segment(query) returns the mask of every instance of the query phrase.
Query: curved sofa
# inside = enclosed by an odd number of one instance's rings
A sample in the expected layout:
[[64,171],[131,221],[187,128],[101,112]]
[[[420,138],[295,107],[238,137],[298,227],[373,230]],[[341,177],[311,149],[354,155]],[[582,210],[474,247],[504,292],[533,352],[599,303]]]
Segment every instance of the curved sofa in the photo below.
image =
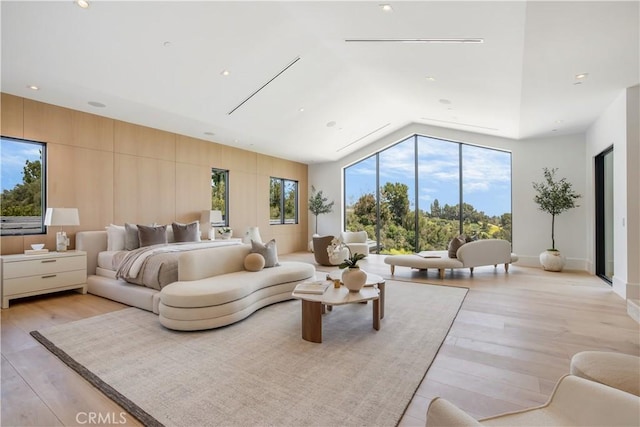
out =
[[423,270],[434,269],[438,269],[440,279],[444,279],[445,273],[445,269],[464,268],[469,268],[472,274],[474,267],[492,265],[504,264],[505,271],[508,272],[509,264],[518,261],[517,255],[511,253],[511,243],[505,240],[495,239],[483,239],[464,244],[458,250],[456,254],[456,258],[449,258],[448,251],[425,251],[418,254],[406,255],[395,255],[387,256],[383,261],[391,266],[391,274],[395,274],[395,266],[402,266]]
[[315,277],[315,269],[313,265],[299,262],[282,262],[277,266],[253,272],[244,270],[244,259],[251,249],[251,245],[240,245],[186,252],[179,257],[178,266],[178,281],[166,286],[160,291],[159,318],[161,324],[169,329],[180,330],[200,330],[220,327],[242,320],[260,308],[273,303],[290,299],[294,287],[301,281]]

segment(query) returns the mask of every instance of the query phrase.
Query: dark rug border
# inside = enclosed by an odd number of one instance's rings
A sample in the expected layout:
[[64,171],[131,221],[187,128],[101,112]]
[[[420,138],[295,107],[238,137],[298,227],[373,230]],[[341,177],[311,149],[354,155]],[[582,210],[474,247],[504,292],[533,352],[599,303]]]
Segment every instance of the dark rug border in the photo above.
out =
[[426,284],[424,285],[447,287],[462,289],[466,290],[465,294],[461,301],[459,306],[447,330],[444,338],[441,342],[436,351],[433,358],[424,373],[422,377],[418,386],[414,391],[401,416],[397,422],[395,427],[398,427],[402,419],[406,413],[418,390],[420,386],[424,380],[428,372],[435,360],[440,351],[456,320],[469,292],[469,288],[461,286],[456,286],[442,285],[429,283],[417,282],[405,280],[389,279],[384,280],[392,280],[404,283],[410,283],[419,285]]
[[156,427],[163,427],[165,426],[133,402],[123,395],[75,360],[37,331],[33,331],[29,334],[48,350],[105,395],[124,409],[131,415],[145,426]]

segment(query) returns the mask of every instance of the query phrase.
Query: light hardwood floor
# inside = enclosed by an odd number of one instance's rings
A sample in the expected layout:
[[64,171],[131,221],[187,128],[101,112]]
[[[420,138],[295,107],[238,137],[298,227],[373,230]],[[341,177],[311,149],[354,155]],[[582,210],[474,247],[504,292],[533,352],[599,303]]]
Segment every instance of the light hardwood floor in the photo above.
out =
[[[454,324],[401,422],[401,426],[425,425],[427,405],[434,396],[443,396],[477,418],[536,405],[546,401],[557,379],[568,372],[571,355],[589,349],[609,350],[640,355],[639,325],[626,314],[626,304],[601,279],[579,272],[550,273],[534,268],[525,268],[514,265],[506,275],[502,266],[476,268],[472,277],[467,270],[447,271],[444,281],[439,279],[436,271],[422,272],[400,267],[396,269],[394,279],[442,285],[468,287],[469,291]],[[10,308],[1,312],[1,425],[8,426],[86,425],[89,414],[100,414],[122,425],[121,409],[47,351],[29,335],[31,331],[124,308],[124,305],[94,296],[67,292],[46,296],[12,301]],[[364,269],[391,279],[389,267],[382,262],[383,256],[372,255],[361,263]],[[314,261],[310,253],[298,253],[280,257],[285,260]],[[140,425],[131,415],[126,414],[126,425]],[[319,276],[332,268],[318,266]]]

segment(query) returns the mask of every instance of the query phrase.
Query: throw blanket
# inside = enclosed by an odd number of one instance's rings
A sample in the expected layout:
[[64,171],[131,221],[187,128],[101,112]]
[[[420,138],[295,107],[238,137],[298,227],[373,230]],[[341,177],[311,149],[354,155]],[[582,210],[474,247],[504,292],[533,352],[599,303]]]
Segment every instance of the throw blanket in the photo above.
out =
[[119,267],[116,272],[116,278],[125,280],[125,281],[159,290],[163,287],[178,280],[178,258],[182,252],[215,247],[238,245],[242,243],[234,241],[216,240],[215,241],[163,244],[143,247],[127,252],[123,252],[121,256],[114,257],[114,263],[118,263]]

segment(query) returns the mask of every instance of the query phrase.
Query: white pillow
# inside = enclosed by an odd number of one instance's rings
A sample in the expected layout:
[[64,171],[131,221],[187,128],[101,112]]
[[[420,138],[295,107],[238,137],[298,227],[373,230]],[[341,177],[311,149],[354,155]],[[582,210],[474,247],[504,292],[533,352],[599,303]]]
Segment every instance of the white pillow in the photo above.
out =
[[105,227],[107,232],[108,244],[107,251],[119,251],[125,249],[125,227],[112,224],[108,225],[110,226]]

